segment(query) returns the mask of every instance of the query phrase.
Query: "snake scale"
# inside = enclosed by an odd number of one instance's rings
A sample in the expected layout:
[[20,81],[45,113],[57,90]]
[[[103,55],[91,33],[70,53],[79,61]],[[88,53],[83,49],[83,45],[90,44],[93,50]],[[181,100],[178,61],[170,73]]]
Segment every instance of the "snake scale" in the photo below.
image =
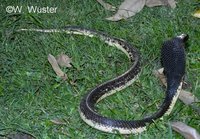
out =
[[140,65],[140,56],[138,50],[130,44],[124,40],[108,36],[104,33],[96,31],[74,26],[70,26],[63,29],[21,29],[17,31],[24,31],[49,32],[58,32],[70,34],[77,34],[92,37],[96,37],[98,38],[110,46],[114,46],[126,54],[132,63],[130,68],[126,72],[119,76],[106,82],[99,85],[94,88],[85,95],[81,101],[79,109],[80,117],[89,125],[97,129],[105,132],[125,134],[141,133],[142,131],[146,130],[146,125],[152,123],[157,119],[161,118],[162,116],[170,114],[171,111],[177,99],[182,87],[182,82],[185,71],[185,54],[184,47],[185,43],[189,36],[184,34],[173,38],[164,42],[161,51],[161,63],[164,68],[164,73],[167,79],[167,87],[164,100],[158,110],[151,115],[140,120],[133,120],[127,121],[125,120],[113,119],[103,116],[99,114],[95,111],[95,104],[106,97],[111,95],[118,91],[122,90],[133,83],[137,78],[141,68]]

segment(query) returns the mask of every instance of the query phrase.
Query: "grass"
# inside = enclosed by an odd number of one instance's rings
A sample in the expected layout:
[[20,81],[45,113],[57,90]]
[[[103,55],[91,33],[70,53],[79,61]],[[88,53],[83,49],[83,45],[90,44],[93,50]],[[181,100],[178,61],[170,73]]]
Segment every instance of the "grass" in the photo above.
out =
[[[138,119],[154,112],[161,102],[164,96],[164,90],[160,85],[159,81],[153,76],[152,71],[160,67],[160,48],[163,41],[181,33],[188,33],[190,37],[188,44],[187,53],[187,79],[192,85],[191,92],[200,99],[200,84],[199,80],[200,74],[200,44],[199,40],[200,36],[200,20],[191,16],[192,12],[200,6],[197,0],[177,0],[178,4],[176,9],[172,9],[165,7],[145,8],[135,16],[126,20],[115,22],[106,21],[105,18],[113,14],[105,10],[95,1],[82,1],[78,0],[57,2],[44,0],[43,2],[14,1],[8,0],[1,3],[0,38],[1,42],[0,53],[0,135],[6,134],[12,131],[20,131],[27,132],[38,138],[46,139],[61,138],[131,138],[165,138],[169,139],[182,137],[171,129],[169,122],[179,120],[197,129],[200,129],[200,119],[198,114],[190,107],[185,105],[178,100],[170,116],[158,121],[154,124],[148,126],[148,130],[138,135],[117,135],[104,133],[94,129],[85,124],[78,115],[78,108],[80,101],[84,94],[98,84],[108,80],[126,71],[130,65],[128,60],[123,53],[113,48],[108,47],[102,42],[97,39],[92,39],[85,37],[54,33],[50,34],[27,32],[15,33],[16,30],[22,28],[61,28],[68,25],[76,25],[105,32],[110,35],[125,39],[139,49],[142,60],[142,68],[141,75],[134,85],[100,102],[97,107],[100,113],[113,118],[133,119]],[[62,81],[56,76],[48,62],[47,57],[49,53],[55,55],[59,54],[63,52],[72,57],[74,68],[63,68],[69,77],[70,81],[75,81],[75,85]],[[30,13],[25,9],[27,5],[33,5],[54,7],[58,8],[56,14],[40,14]],[[19,14],[8,14],[5,9],[8,5],[17,6],[23,6],[23,13]],[[64,122],[61,125],[55,124],[51,121],[58,119]],[[115,5],[120,4],[116,0]]]

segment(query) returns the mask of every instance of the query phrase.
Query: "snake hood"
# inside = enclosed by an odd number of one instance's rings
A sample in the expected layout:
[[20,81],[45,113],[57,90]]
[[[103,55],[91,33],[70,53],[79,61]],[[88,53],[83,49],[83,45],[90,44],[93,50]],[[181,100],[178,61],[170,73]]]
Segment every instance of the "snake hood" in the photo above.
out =
[[[176,101],[172,99],[175,98],[179,98],[177,97],[179,96],[175,97],[178,91],[179,92],[182,85],[182,81],[184,77],[185,71],[185,66],[186,62],[185,55],[185,43],[188,39],[189,38],[188,35],[184,34],[181,34],[181,35],[171,39],[164,42],[162,47],[161,50],[161,63],[164,68],[164,73],[167,79],[167,87],[165,101],[163,102],[167,102],[170,100],[172,101],[171,106],[172,108],[173,106],[173,100],[174,102]],[[162,116],[162,111],[166,111],[164,109],[168,107],[170,107],[169,108],[166,113],[167,114],[169,114],[171,112],[170,108],[171,107],[164,103],[163,104],[163,109],[159,112],[156,114],[158,118],[161,114]]]
[[161,63],[164,68],[164,73],[167,79],[168,88],[167,89],[169,90],[175,86],[176,82],[180,83],[185,73],[185,42],[187,41],[188,37],[188,35],[183,34],[181,35],[176,37],[170,40],[168,40],[164,42],[161,50]]
[[173,38],[164,42],[161,49],[161,65],[163,66],[164,70],[165,77],[167,78],[167,85],[166,96],[164,101],[160,109],[155,113],[151,116],[143,120],[146,122],[151,122],[151,121],[163,116],[164,115],[169,115],[172,109],[175,104],[176,100],[177,99],[181,89],[182,83],[183,78],[185,73],[185,43],[188,39],[189,38],[188,35],[184,34],[180,34],[182,35]]

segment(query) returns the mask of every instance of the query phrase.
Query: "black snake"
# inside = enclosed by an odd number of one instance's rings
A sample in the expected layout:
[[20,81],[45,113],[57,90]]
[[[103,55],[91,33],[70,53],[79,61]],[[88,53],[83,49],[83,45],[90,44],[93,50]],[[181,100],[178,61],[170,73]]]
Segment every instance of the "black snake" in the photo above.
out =
[[170,40],[164,42],[161,51],[161,62],[164,69],[164,73],[167,79],[167,89],[165,94],[165,98],[162,104],[158,110],[150,116],[140,120],[134,120],[128,121],[108,118],[98,114],[95,110],[95,104],[104,98],[115,93],[116,92],[125,88],[133,83],[136,79],[140,71],[140,57],[138,51],[130,44],[124,40],[111,37],[103,33],[83,28],[70,26],[63,29],[21,29],[17,31],[26,31],[49,32],[59,32],[71,34],[76,34],[83,35],[91,37],[97,37],[99,38],[110,46],[116,47],[125,53],[129,58],[132,64],[129,70],[117,77],[104,83],[97,86],[93,89],[87,93],[87,94],[82,100],[80,104],[79,111],[81,118],[89,125],[99,130],[112,133],[116,133],[117,130],[121,134],[139,133],[146,130],[146,124],[154,122],[156,119],[160,118],[164,115],[169,115],[177,99],[179,94],[182,87],[182,82],[185,71],[185,61],[184,42],[188,39],[188,35],[183,34],[179,36],[175,37]]

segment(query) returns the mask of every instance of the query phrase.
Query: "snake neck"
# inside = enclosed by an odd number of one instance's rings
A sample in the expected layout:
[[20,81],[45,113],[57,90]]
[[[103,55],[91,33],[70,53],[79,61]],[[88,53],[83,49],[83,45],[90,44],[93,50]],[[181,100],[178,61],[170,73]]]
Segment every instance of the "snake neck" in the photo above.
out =
[[160,118],[164,116],[165,115],[169,115],[171,112],[173,107],[174,107],[176,100],[177,100],[182,87],[182,82],[180,82],[178,80],[170,82],[170,85],[169,83],[165,94],[166,95],[164,100],[162,104],[156,113],[153,114],[149,117],[143,119],[144,122],[147,123],[153,123],[155,120]]

